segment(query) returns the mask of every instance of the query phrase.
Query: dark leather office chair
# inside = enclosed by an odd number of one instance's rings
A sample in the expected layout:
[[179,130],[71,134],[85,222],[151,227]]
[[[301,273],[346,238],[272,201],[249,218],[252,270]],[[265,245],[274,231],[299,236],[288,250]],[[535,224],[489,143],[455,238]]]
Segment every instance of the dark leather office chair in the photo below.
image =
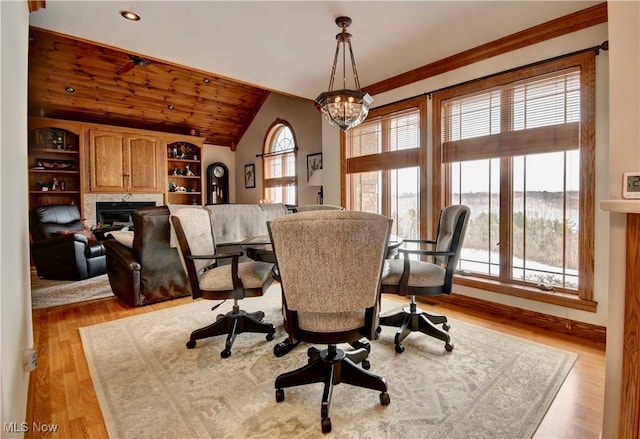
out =
[[[361,341],[363,336],[370,340],[375,334],[378,311],[380,278],[392,221],[380,215],[363,212],[328,210],[291,214],[271,220],[268,225],[282,284],[284,324],[292,343],[304,342],[328,344],[324,351],[313,347],[308,350],[308,364],[296,370],[279,375],[275,380],[276,402],[284,401],[284,388],[320,382],[325,383],[321,407],[321,424],[323,434],[332,430],[329,411],[333,386],[344,383],[380,391],[380,401],[384,406],[390,403],[385,379],[367,371],[370,365],[367,359],[370,345]],[[338,343],[362,342],[354,351],[346,352],[336,347]]]
[[91,231],[85,229],[77,205],[51,205],[33,208],[29,213],[30,232],[32,241],[31,246],[31,255],[39,277],[48,279],[67,280],[80,280],[104,274],[106,273],[106,251],[104,245],[93,237]]
[[[396,353],[401,353],[405,350],[402,342],[413,330],[427,334],[445,342],[445,350],[452,351],[454,347],[450,339],[448,322],[446,316],[431,314],[417,308],[415,296],[431,296],[443,294],[451,294],[454,271],[459,260],[463,240],[470,214],[469,207],[462,205],[451,205],[443,209],[440,214],[436,241],[404,239],[404,244],[417,243],[419,247],[426,245],[431,246],[430,250],[420,248],[416,249],[399,248],[399,252],[403,254],[403,258],[389,259],[385,261],[388,269],[383,277],[381,291],[410,297],[409,307],[396,314],[380,317],[380,325],[398,327],[394,340]],[[432,262],[410,259],[409,254],[427,255],[432,257]]]
[[[275,333],[275,325],[262,321],[265,314],[261,311],[248,313],[239,308],[238,300],[248,297],[257,297],[263,295],[271,282],[271,271],[273,264],[262,262],[238,262],[242,252],[226,253],[217,253],[209,211],[205,209],[187,208],[178,211],[170,217],[179,245],[179,250],[183,264],[189,280],[193,299],[201,298],[214,300],[233,299],[234,303],[231,311],[224,315],[218,315],[215,322],[203,328],[193,331],[186,345],[189,349],[196,347],[196,340],[227,334],[225,348],[221,353],[222,359],[231,356],[231,348],[237,335],[244,332],[265,333],[268,341],[273,340]],[[218,260],[230,258],[232,263],[218,266]]]

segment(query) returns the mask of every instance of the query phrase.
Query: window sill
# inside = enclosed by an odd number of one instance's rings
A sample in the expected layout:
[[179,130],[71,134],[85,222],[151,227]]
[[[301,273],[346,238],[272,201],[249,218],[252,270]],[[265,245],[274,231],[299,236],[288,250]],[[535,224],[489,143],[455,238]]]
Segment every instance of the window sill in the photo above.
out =
[[470,276],[461,276],[457,275],[454,279],[454,284],[464,286],[480,289],[493,292],[551,304],[596,313],[598,303],[594,301],[581,299],[576,295],[557,292],[545,292],[532,287],[510,284],[499,281]]

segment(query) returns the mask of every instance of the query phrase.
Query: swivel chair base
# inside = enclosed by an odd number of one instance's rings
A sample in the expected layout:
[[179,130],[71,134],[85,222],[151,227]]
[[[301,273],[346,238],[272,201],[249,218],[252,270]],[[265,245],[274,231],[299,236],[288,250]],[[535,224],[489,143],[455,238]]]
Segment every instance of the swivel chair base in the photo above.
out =
[[238,305],[234,304],[232,311],[226,314],[221,314],[217,316],[216,322],[203,328],[196,330],[191,333],[190,339],[186,344],[187,349],[193,349],[196,345],[196,340],[227,334],[225,348],[221,353],[221,358],[228,358],[231,354],[231,348],[235,340],[237,334],[245,332],[262,333],[266,333],[266,340],[269,341],[273,340],[275,336],[275,327],[273,324],[262,322],[265,314],[261,311],[250,313],[240,310]]
[[[410,306],[395,314],[387,316],[380,316],[378,325],[385,326],[399,327],[394,339],[396,353],[401,353],[405,350],[402,342],[411,332],[418,331],[436,338],[445,342],[445,350],[449,352],[453,350],[454,346],[450,341],[450,336],[447,331],[450,329],[446,316],[440,315],[433,315],[416,307],[415,296],[411,296]],[[442,324],[442,328],[437,327]]]
[[[385,406],[390,403],[390,398],[387,392],[387,384],[384,378],[367,371],[369,364],[366,359],[369,353],[368,348],[363,348],[347,353],[337,348],[335,344],[330,344],[327,349],[321,350],[313,347],[308,350],[309,363],[304,366],[293,371],[284,373],[278,376],[275,381],[276,395],[276,401],[281,402],[285,400],[284,388],[320,382],[324,382],[324,389],[321,407],[321,426],[323,434],[331,431],[331,423],[329,412],[333,387],[338,384],[343,383],[380,391],[380,403]],[[363,362],[363,368],[357,366],[359,362]]]

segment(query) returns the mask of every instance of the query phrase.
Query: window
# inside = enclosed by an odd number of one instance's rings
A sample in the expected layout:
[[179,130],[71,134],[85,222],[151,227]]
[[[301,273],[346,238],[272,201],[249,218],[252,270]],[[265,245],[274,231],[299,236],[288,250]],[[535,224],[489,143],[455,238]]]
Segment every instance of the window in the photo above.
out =
[[472,208],[459,268],[464,276],[457,276],[459,283],[531,298],[551,289],[557,299],[547,301],[564,304],[571,296],[591,302],[593,295],[594,186],[595,76],[594,52],[585,52],[519,69],[434,93],[434,179],[443,190],[434,196],[435,212],[448,203],[465,204]]
[[424,168],[421,164],[421,148],[424,142],[425,125],[423,121],[425,113],[424,102],[425,98],[421,97],[395,104],[371,110],[366,121],[345,133],[343,156],[345,160],[345,187],[343,204],[349,209],[382,214],[394,219],[392,233],[407,238],[416,238],[420,236],[420,213],[425,207],[420,196],[421,172]]
[[290,125],[285,120],[276,120],[268,130],[265,140],[263,152],[263,176],[264,200],[271,202],[276,202],[293,205],[297,204],[297,176],[296,143],[294,134]]

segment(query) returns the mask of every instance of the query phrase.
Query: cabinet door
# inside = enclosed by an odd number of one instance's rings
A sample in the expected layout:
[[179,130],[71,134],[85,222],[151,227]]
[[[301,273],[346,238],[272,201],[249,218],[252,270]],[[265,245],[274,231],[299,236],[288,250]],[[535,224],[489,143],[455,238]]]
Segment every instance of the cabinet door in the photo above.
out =
[[127,188],[128,166],[125,148],[125,135],[121,133],[111,131],[95,130],[90,130],[89,154],[90,166],[90,191],[101,191],[124,192]]
[[132,135],[127,135],[127,141],[129,160],[129,188],[132,192],[159,191],[159,178],[162,174],[159,168],[158,139],[152,136]]

